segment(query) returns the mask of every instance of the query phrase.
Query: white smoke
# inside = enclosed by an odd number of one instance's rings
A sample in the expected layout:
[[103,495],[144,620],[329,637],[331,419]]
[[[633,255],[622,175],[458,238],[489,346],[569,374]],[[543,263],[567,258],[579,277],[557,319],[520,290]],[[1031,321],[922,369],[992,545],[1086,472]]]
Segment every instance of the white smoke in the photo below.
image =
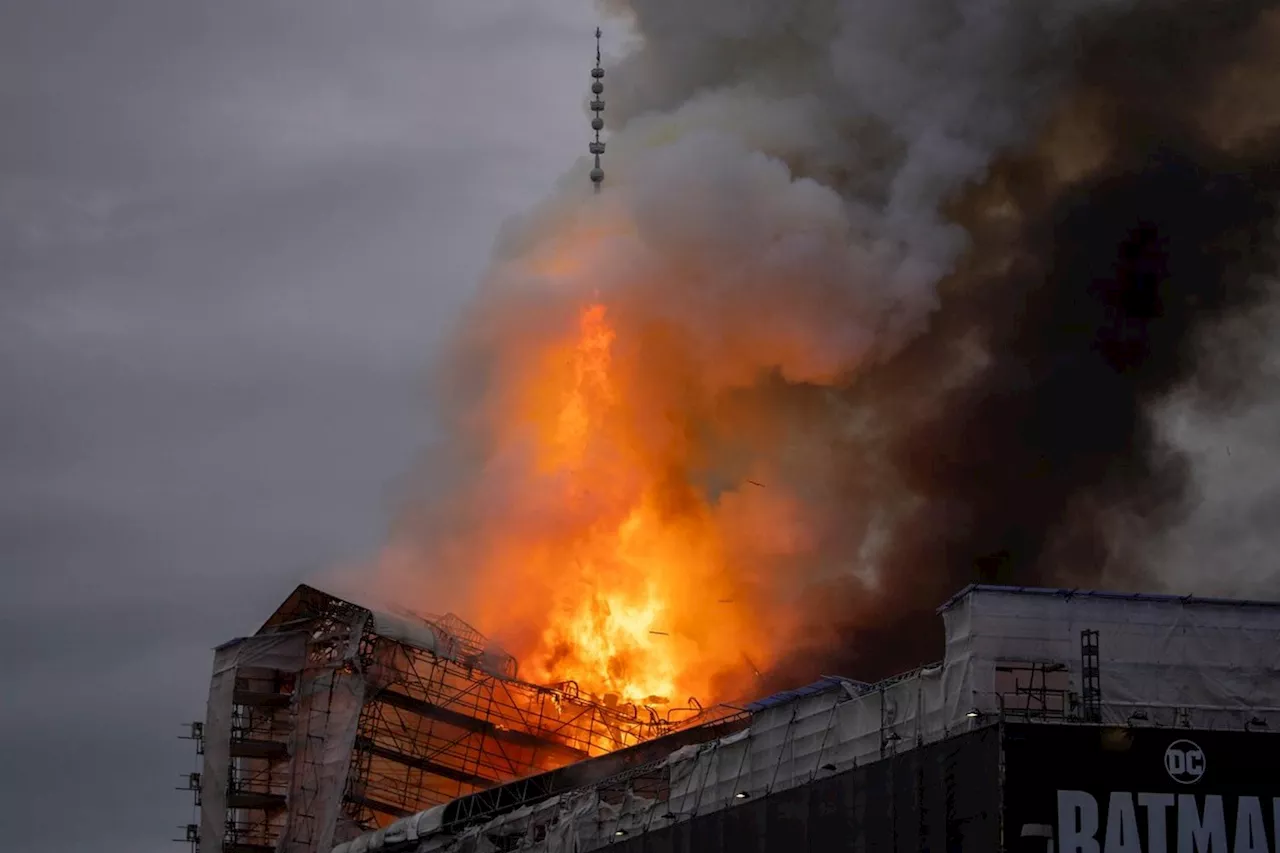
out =
[[[610,130],[603,199],[590,206],[585,157],[552,198],[509,232],[499,251],[508,261],[530,251],[544,234],[563,234],[565,219],[628,220],[635,228],[591,261],[592,288],[644,281],[663,292],[665,310],[683,326],[692,314],[705,329],[708,312],[724,312],[729,336],[701,333],[707,359],[717,360],[726,346],[736,353],[745,340],[766,342],[760,352],[792,379],[823,381],[871,356],[885,357],[923,328],[936,304],[935,286],[966,248],[966,235],[943,213],[946,201],[982,178],[995,155],[1023,144],[1036,132],[1070,75],[1074,41],[1082,26],[1099,26],[1131,5],[1119,0],[1067,0],[1035,4],[955,0],[814,0],[790,2],[611,0],[604,6],[627,19],[638,37],[636,49],[606,70],[606,125]],[[769,340],[796,338],[795,329],[769,330],[784,319],[804,331],[805,347],[770,345]]]
[[[512,648],[533,646],[559,587],[594,583],[599,570],[529,543],[572,542],[617,526],[637,492],[680,498],[668,479],[697,494],[698,518],[724,546],[719,568],[748,588],[750,634],[768,635],[776,655],[810,642],[817,608],[788,607],[787,596],[833,599],[822,585],[855,576],[876,588],[878,550],[886,539],[910,538],[909,523],[931,521],[880,449],[903,411],[852,411],[851,397],[774,387],[760,377],[775,372],[791,383],[846,388],[864,365],[888,359],[929,328],[943,282],[969,246],[947,205],[985,179],[995,160],[1035,142],[1077,78],[1078,45],[1130,13],[1138,0],[1049,0],[1037,4],[970,0],[607,0],[636,36],[630,53],[605,65],[607,147],[603,192],[593,196],[585,155],[544,202],[503,230],[490,272],[444,366],[460,396],[441,401],[449,435],[439,465],[459,469],[421,515],[428,518],[386,553],[400,575],[429,570],[464,587],[488,567],[546,560],[502,607],[503,622],[525,633]],[[596,300],[606,304],[617,334],[611,357],[626,391],[626,455],[650,466],[633,490],[624,465],[593,458],[618,506],[602,496],[570,506],[533,462],[531,430],[517,425],[536,360],[575,337],[579,309]],[[937,502],[938,528],[963,528],[966,508]],[[673,591],[673,600],[692,616],[704,606],[693,588]],[[757,392],[753,400],[726,400],[743,387]],[[974,458],[998,459],[1002,448],[986,448]],[[736,651],[707,665],[739,664]],[[689,587],[711,586],[691,575]]]

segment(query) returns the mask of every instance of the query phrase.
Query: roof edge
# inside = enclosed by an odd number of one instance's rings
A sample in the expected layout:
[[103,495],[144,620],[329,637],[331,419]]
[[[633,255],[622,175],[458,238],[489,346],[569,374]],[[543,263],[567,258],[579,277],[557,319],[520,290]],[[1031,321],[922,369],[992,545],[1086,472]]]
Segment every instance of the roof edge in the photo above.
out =
[[1153,593],[1126,593],[1110,591],[1039,587],[1030,587],[971,583],[955,594],[936,609],[936,613],[941,614],[951,609],[965,599],[976,593],[987,593],[1033,597],[1057,597],[1068,599],[1077,597],[1108,600],[1141,601],[1217,606],[1280,608],[1280,601],[1255,599],[1241,599]]

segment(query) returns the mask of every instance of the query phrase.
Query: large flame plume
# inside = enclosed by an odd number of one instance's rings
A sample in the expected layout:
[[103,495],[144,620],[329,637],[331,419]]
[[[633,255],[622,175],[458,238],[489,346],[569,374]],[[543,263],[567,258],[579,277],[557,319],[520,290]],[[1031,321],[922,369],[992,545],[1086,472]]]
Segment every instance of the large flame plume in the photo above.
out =
[[1243,94],[1276,79],[1272,4],[1098,0],[996,6],[959,0],[680,3],[672,0],[611,3],[628,16],[642,43],[610,73],[614,126],[605,192],[592,197],[583,160],[548,200],[502,234],[492,268],[439,364],[441,437],[427,455],[425,476],[381,562],[383,587],[422,609],[463,611],[520,658],[524,678],[569,682],[602,699],[659,706],[732,698],[841,666],[869,678],[937,654],[931,609],[966,581],[1160,584],[1133,544],[1151,541],[1180,516],[1191,488],[1180,453],[1162,437],[1152,413],[1173,391],[1220,382],[1199,368],[1205,343],[1224,320],[1256,309],[1269,295],[1258,274],[1272,272],[1277,110]]

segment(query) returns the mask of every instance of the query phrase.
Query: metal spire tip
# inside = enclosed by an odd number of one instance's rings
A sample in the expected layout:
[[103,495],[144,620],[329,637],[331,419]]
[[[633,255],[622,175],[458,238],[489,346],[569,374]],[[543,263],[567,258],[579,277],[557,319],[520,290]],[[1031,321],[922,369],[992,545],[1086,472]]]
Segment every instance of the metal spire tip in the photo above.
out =
[[594,114],[591,123],[594,133],[594,139],[589,146],[589,151],[594,157],[594,164],[589,174],[596,193],[599,193],[604,176],[601,164],[601,156],[605,150],[605,143],[600,140],[600,133],[604,125],[601,115],[605,107],[602,79],[604,75],[600,42],[602,35],[602,30],[598,26],[595,31],[596,45],[596,63],[591,72],[593,80],[591,84],[592,98],[589,106]]

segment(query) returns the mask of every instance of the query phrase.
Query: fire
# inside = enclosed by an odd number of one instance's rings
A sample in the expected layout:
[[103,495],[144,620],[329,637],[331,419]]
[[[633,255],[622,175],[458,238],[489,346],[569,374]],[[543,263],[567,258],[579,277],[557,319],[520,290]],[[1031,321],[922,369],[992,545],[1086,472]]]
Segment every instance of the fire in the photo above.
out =
[[[618,523],[603,513],[567,549],[577,576],[550,613],[533,658],[543,681],[572,681],[589,693],[645,704],[665,704],[678,693],[680,640],[672,641],[672,604],[683,563],[696,554],[698,544],[667,528],[655,510],[651,482],[635,478],[637,458],[619,439],[616,422],[621,401],[617,382],[611,374],[612,348],[616,335],[604,304],[590,304],[580,311],[578,334],[569,358],[568,385],[541,444],[541,472],[567,475],[564,498],[572,511],[630,505]],[[612,487],[621,490],[611,495],[597,494]]]
[[615,328],[611,307],[598,299],[581,306],[562,339],[517,346],[523,357],[503,393],[504,445],[513,462],[498,488],[510,502],[506,522],[493,524],[473,595],[486,631],[504,640],[521,660],[521,676],[542,683],[574,682],[582,693],[638,705],[683,706],[690,696],[712,701],[733,680],[751,677],[753,661],[768,654],[754,638],[745,594],[731,572],[714,506],[690,481],[691,447],[688,438],[649,411],[663,394],[655,395],[653,359],[662,357]]
[[571,379],[554,421],[554,432],[543,441],[549,453],[544,460],[545,470],[570,470],[582,462],[590,447],[592,429],[600,426],[602,419],[616,399],[616,393],[610,376],[611,348],[616,334],[607,322],[605,305],[594,304],[582,310],[579,324],[581,337],[576,343],[569,358]]
[[[703,298],[707,267],[691,252],[651,253],[628,214],[604,208],[588,218],[536,232],[492,269],[443,364],[451,396],[442,398],[446,435],[428,469],[430,492],[411,512],[381,561],[386,587],[398,599],[416,588],[416,607],[429,612],[459,611],[520,661],[519,677],[542,684],[574,682],[582,694],[668,710],[753,695],[762,689],[758,676],[815,630],[797,602],[799,567],[820,548],[813,486],[829,462],[801,448],[807,420],[782,418],[771,371],[816,378],[830,367],[826,341],[772,307]],[[773,274],[773,270],[744,270],[740,293],[781,290],[750,279]]]

